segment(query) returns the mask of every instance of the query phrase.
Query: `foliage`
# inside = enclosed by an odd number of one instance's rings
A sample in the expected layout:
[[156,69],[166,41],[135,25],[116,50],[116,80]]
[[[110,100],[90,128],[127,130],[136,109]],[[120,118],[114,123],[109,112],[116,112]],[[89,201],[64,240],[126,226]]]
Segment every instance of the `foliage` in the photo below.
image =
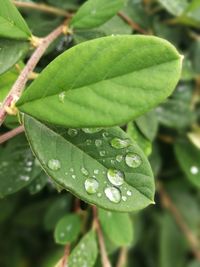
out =
[[0,102],[0,119],[3,123],[0,132],[0,212],[0,266],[5,267],[101,267],[172,267],[200,267],[200,213],[200,128],[198,124],[200,119],[200,34],[200,0],[91,0],[83,1],[61,0],[57,1],[49,0],[20,1],[0,0]]

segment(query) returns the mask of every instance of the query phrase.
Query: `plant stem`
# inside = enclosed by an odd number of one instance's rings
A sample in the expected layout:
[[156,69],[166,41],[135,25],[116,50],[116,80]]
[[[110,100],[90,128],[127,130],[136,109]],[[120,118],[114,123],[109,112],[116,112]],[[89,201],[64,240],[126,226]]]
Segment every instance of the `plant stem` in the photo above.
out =
[[125,265],[127,261],[127,248],[126,247],[122,247],[119,254],[118,262],[116,266],[117,267],[121,267],[125,266]]
[[15,6],[22,8],[32,9],[48,13],[65,17],[69,17],[68,18],[72,16],[73,15],[68,12],[59,8],[58,8],[44,4],[35,3],[31,2],[25,2],[13,0],[12,2],[16,5]]
[[21,72],[18,78],[12,87],[10,91],[2,104],[1,108],[0,109],[0,126],[1,126],[6,117],[7,111],[6,113],[6,109],[13,105],[18,99],[23,91],[30,74],[34,69],[41,58],[49,46],[57,37],[61,35],[65,26],[65,25],[62,24],[53,31],[48,35],[40,40],[40,42],[38,46],[28,61],[24,68]]
[[125,14],[121,12],[118,12],[118,16],[122,18],[126,23],[130,25],[132,29],[137,31],[143,34],[148,34],[148,32],[142,28],[136,23],[133,21],[132,20],[130,17]]
[[64,255],[62,259],[61,266],[64,267],[68,266],[68,259],[70,252],[70,244],[68,244],[65,246]]
[[200,261],[200,249],[198,240],[196,237],[184,221],[181,214],[177,208],[173,203],[170,197],[165,190],[162,184],[158,182],[158,186],[159,192],[163,206],[164,207],[170,211],[174,218],[177,224],[183,233],[187,240],[193,254],[197,260],[199,263]]
[[111,267],[111,264],[107,255],[107,251],[106,251],[104,239],[101,227],[99,222],[97,209],[96,206],[92,206],[93,210],[93,226],[96,230],[98,238],[100,251],[101,255],[101,257],[102,267]]
[[4,134],[0,135],[0,144],[1,144],[12,138],[21,133],[24,131],[24,127],[22,126],[20,126]]

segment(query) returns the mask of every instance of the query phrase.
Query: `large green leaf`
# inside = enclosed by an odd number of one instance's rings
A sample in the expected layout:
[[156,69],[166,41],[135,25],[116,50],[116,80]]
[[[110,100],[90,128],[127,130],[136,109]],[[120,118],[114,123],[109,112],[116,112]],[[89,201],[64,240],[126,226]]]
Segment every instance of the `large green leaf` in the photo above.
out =
[[175,145],[175,151],[177,159],[182,169],[191,183],[195,185],[196,187],[200,188],[200,150],[196,148],[193,144],[189,143],[189,141],[185,140],[180,140],[182,141],[177,141]]
[[[34,153],[49,176],[64,188],[70,191],[85,201],[92,203],[104,208],[112,210],[127,211],[138,210],[143,208],[152,203],[154,198],[154,182],[150,166],[145,156],[138,146],[128,137],[124,131],[117,127],[101,130],[92,134],[88,133],[88,128],[82,130],[57,128],[50,128],[42,124],[29,116],[25,116],[24,123],[27,136]],[[118,170],[116,174],[113,170]]]
[[178,16],[182,14],[186,9],[188,6],[188,0],[158,0],[166,9],[167,10],[172,14],[176,16]]
[[[120,246],[130,245],[133,240],[133,228],[131,220],[129,216],[129,214],[116,212],[106,211],[102,209],[99,209],[99,217],[102,228],[105,233],[112,242]],[[123,231],[120,229],[124,229]]]
[[10,0],[0,0],[0,36],[3,37],[23,40],[28,39],[31,35],[31,33],[26,23],[18,11],[16,7],[12,4]]
[[70,127],[80,127],[111,126],[124,123],[144,113],[164,100],[173,90],[180,76],[181,70],[181,58],[173,46],[161,39],[155,37],[141,36],[126,36],[105,37],[83,43],[74,47],[54,60],[31,85],[18,102],[18,106],[20,110],[41,120]]
[[97,258],[98,250],[97,246],[96,235],[94,231],[92,230],[86,234],[80,241],[78,244],[73,250],[69,258],[68,266],[71,267],[82,267],[86,266],[90,267],[94,266],[95,262]]
[[32,154],[30,150],[27,142],[24,136],[19,136],[14,138],[9,142],[7,146],[1,148],[0,153],[0,197],[3,197],[7,195],[12,194],[16,192],[22,188],[27,186],[41,171],[40,167],[35,165],[35,162]]
[[66,215],[62,218],[59,221],[56,226],[54,233],[54,238],[56,242],[56,243],[64,245],[68,243],[70,243],[74,242],[77,238],[80,232],[81,227],[81,223],[80,216],[76,214],[69,214],[67,215]]
[[0,39],[0,74],[4,73],[5,72],[9,69],[23,57],[28,50],[29,48],[29,43],[25,41],[20,41],[4,39]]
[[89,28],[93,28],[101,25],[107,21],[115,15],[123,6],[125,2],[125,0],[114,0],[110,1],[104,0],[88,0],[78,11],[71,21],[71,26],[75,28],[82,29]]

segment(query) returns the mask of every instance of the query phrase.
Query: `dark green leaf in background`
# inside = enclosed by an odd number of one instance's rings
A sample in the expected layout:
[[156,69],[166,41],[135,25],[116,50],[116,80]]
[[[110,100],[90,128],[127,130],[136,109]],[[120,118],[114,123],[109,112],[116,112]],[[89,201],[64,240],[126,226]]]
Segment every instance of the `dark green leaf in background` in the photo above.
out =
[[91,133],[91,129],[76,129],[50,128],[42,124],[29,116],[25,116],[24,121],[27,136],[34,153],[49,176],[60,185],[73,193],[85,201],[96,204],[101,207],[112,210],[129,211],[141,209],[154,202],[154,183],[151,168],[145,156],[138,146],[118,127],[106,129],[100,129],[96,132]]
[[65,244],[74,242],[77,238],[80,232],[81,227],[81,223],[80,216],[76,214],[70,214],[66,215],[62,218],[59,221],[56,226],[54,233],[54,238],[56,243],[59,244],[65,245]]
[[121,246],[125,246],[130,245],[133,240],[133,227],[132,222],[128,214],[116,212],[106,211],[102,209],[99,209],[99,218],[102,228],[104,232],[107,236],[113,243],[118,245]]
[[71,26],[78,29],[93,28],[99,26],[103,24],[111,18],[124,6],[125,2],[125,0],[114,0],[110,1],[104,0],[88,0],[84,5],[80,7],[80,8],[76,14],[73,18],[71,22]]
[[144,36],[116,36],[101,38],[83,43],[74,47],[61,55],[54,60],[31,85],[24,93],[18,103],[18,106],[20,110],[44,121],[70,127],[87,127],[110,126],[122,124],[141,115],[151,109],[162,101],[171,94],[181,74],[181,58],[173,46],[167,42],[159,38]]

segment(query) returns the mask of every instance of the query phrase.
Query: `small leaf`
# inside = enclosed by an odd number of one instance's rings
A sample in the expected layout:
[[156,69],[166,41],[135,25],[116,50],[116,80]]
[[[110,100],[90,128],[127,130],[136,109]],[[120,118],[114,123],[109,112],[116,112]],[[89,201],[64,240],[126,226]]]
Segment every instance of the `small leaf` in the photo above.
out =
[[95,204],[106,209],[122,211],[129,211],[141,209],[152,203],[154,198],[154,183],[151,168],[145,156],[138,146],[128,137],[124,131],[117,127],[106,129],[96,129],[96,133],[87,128],[82,130],[78,129],[49,128],[29,116],[24,116],[24,123],[27,136],[34,153],[47,173],[55,182],[87,202]]
[[175,48],[165,41],[159,38],[144,36],[128,36],[105,37],[79,44],[63,54],[53,61],[31,85],[24,93],[18,103],[18,106],[20,110],[41,120],[59,125],[63,125],[69,127],[87,127],[110,126],[122,124],[131,120],[141,115],[151,109],[171,94],[181,74],[181,59]]
[[132,223],[128,214],[115,212],[108,211],[102,210],[104,209],[99,209],[99,218],[102,228],[104,232],[113,243],[118,245],[121,246],[130,245],[133,240],[133,228]]
[[175,151],[177,159],[183,171],[186,175],[186,176],[192,184],[199,188],[200,188],[200,150],[196,148],[193,144],[189,143],[187,140],[183,140],[181,141],[177,141],[175,145]]
[[172,14],[176,16],[178,16],[182,14],[186,9],[188,6],[188,0],[158,0],[166,9],[168,11]]
[[3,197],[7,195],[12,194],[16,192],[30,184],[30,183],[41,171],[40,167],[35,166],[34,158],[25,139],[23,135],[14,138],[4,147],[0,151],[0,197]]
[[17,9],[14,5],[10,0],[0,0],[0,36],[3,37],[21,40],[25,40],[29,38],[31,35],[31,33],[26,23]]
[[97,243],[96,239],[96,235],[94,231],[92,230],[86,234],[81,240],[78,244],[73,250],[69,258],[68,266],[71,267],[85,267],[83,266],[93,267],[96,261],[98,253]]
[[25,41],[21,41],[5,39],[0,39],[0,75],[8,70],[22,58],[28,51],[29,47],[29,43]]
[[77,238],[80,232],[81,227],[81,223],[80,216],[75,214],[69,214],[60,219],[56,226],[54,234],[54,238],[56,243],[59,244],[65,245],[65,244],[74,242]]
[[80,7],[80,8],[73,18],[71,22],[71,26],[75,28],[82,29],[89,28],[93,28],[101,25],[113,17],[123,6],[125,2],[124,0],[114,0],[110,1],[104,0],[88,0],[84,5]]

